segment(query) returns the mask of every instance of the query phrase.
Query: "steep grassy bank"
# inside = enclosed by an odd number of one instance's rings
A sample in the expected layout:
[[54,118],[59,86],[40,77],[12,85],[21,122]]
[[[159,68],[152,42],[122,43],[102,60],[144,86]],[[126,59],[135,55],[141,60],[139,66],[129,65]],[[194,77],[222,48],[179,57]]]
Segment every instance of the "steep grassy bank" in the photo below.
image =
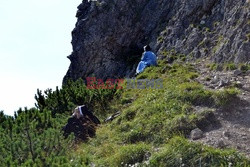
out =
[[102,166],[127,166],[135,164],[138,166],[226,166],[247,166],[250,162],[233,150],[221,150],[190,142],[185,138],[189,135],[191,130],[195,128],[212,122],[204,122],[204,119],[208,113],[212,113],[212,111],[206,111],[202,113],[195,113],[192,106],[206,106],[225,107],[237,94],[237,90],[233,88],[229,88],[222,91],[215,92],[206,90],[198,83],[194,80],[198,75],[192,66],[187,64],[186,65],[174,64],[172,67],[161,61],[158,67],[149,68],[142,74],[137,77],[137,79],[154,79],[159,78],[163,79],[164,89],[124,89],[119,98],[113,100],[110,110],[110,113],[117,111],[121,111],[122,115],[111,123],[104,124],[98,129],[96,138],[92,139],[88,142],[79,147],[77,151],[72,154],[71,165],[83,164],[87,166],[91,165]]
[[[221,91],[212,91],[206,90],[198,83],[195,80],[198,74],[192,65],[182,63],[170,65],[161,60],[158,67],[150,67],[142,74],[137,77],[137,79],[162,79],[163,89],[124,89],[120,90],[110,89],[87,89],[81,80],[64,85],[62,89],[53,91],[49,89],[43,94],[39,89],[36,96],[37,104],[37,109],[23,110],[19,110],[15,116],[15,118],[7,117],[1,114],[0,119],[1,124],[0,132],[1,138],[0,142],[1,148],[0,153],[1,166],[118,166],[127,166],[136,164],[138,166],[235,166],[249,166],[250,161],[245,158],[241,155],[232,150],[221,150],[190,142],[186,139],[189,135],[191,130],[197,127],[203,128],[206,124],[212,124],[205,118],[209,114],[213,114],[210,110],[199,113],[195,112],[194,106],[225,107],[236,97],[238,91],[233,88],[228,88]],[[65,123],[73,107],[81,104],[85,104],[90,108],[94,110],[96,115],[103,120],[109,115],[118,111],[122,112],[120,116],[110,123],[103,124],[98,128],[96,137],[85,143],[74,145],[72,135],[68,140],[63,139],[60,129]]]

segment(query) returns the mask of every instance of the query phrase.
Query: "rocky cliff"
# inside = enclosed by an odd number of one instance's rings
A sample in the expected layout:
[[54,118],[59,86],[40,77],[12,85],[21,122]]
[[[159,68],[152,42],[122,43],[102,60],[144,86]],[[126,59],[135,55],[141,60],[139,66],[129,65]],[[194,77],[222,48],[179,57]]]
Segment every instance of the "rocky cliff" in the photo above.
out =
[[105,79],[111,77],[118,77],[131,76],[134,72],[136,65],[140,59],[143,45],[150,44],[159,57],[163,59],[169,50],[175,50],[175,52],[186,55],[187,60],[193,60],[202,57],[209,57],[213,61],[218,63],[225,62],[246,63],[250,61],[250,11],[250,0],[156,0],[101,0],[93,1],[83,0],[79,6],[76,16],[78,20],[75,28],[72,32],[72,39],[73,51],[69,58],[71,62],[68,72],[64,78],[64,82],[70,78],[74,80],[90,76],[94,76]]

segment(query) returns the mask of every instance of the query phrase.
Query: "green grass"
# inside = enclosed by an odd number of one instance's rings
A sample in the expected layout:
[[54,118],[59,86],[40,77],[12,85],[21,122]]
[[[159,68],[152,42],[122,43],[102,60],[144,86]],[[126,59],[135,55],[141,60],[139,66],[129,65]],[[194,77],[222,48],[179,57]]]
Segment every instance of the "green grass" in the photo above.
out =
[[209,70],[213,71],[217,70],[218,66],[218,64],[214,63],[210,64],[209,65],[208,63],[207,68],[209,68]]
[[227,150],[223,151],[209,147],[194,143],[189,142],[185,139],[182,137],[173,137],[169,142],[168,140],[167,144],[163,146],[161,150],[153,155],[150,160],[149,166],[160,166],[158,167],[165,166],[185,166],[194,167],[201,166],[205,167],[218,166],[230,166],[229,163],[232,166],[242,167],[247,166],[247,161],[242,161],[244,158],[238,155],[235,151],[231,150]]
[[237,69],[237,65],[233,63],[228,63],[224,64],[224,70],[229,71],[236,70]]
[[237,64],[230,62],[226,63],[220,64],[215,63],[207,64],[207,66],[205,67],[209,68],[210,71],[222,70],[227,71],[232,71],[238,69],[242,71],[244,73],[248,71],[249,69],[250,71],[250,65],[248,64],[242,64],[244,63]]
[[221,43],[225,42],[225,40],[223,36],[222,35],[218,36],[218,37],[216,41],[215,40],[216,44],[212,50],[212,53],[215,54],[216,53],[219,48],[220,50],[221,44]]
[[204,123],[207,123],[205,117],[212,112],[208,111],[197,115],[193,110],[193,106],[209,106],[222,107],[226,106],[235,98],[238,93],[236,89],[227,89],[217,92],[205,90],[202,85],[193,80],[199,75],[191,64],[174,64],[170,66],[161,60],[158,67],[150,67],[137,77],[137,79],[147,79],[162,78],[164,89],[124,89],[120,91],[120,96],[115,98],[111,103],[109,109],[106,113],[113,113],[116,111],[121,111],[121,115],[111,123],[103,124],[98,128],[96,137],[90,140],[79,147],[76,152],[71,152],[72,164],[79,164],[89,166],[94,164],[97,166],[128,166],[136,163],[142,166],[179,166],[183,164],[186,166],[226,166],[230,163],[236,166],[243,166],[250,162],[237,153],[231,150],[221,150],[190,142],[185,138],[189,135],[191,130]]
[[163,36],[159,36],[157,39],[158,44],[159,43],[163,43],[164,39],[164,37]]
[[[174,49],[170,50],[163,49],[160,53],[161,56],[165,58],[163,59],[167,58],[170,62],[176,61],[177,62],[185,62],[186,60],[186,56],[184,54],[180,54],[176,53],[176,51]],[[163,63],[167,64],[167,63],[163,61]]]
[[218,27],[220,24],[221,23],[217,21],[213,23],[213,25],[214,27]]
[[213,98],[215,99],[215,102],[218,107],[224,107],[226,106],[236,98],[237,94],[239,94],[239,90],[238,90],[234,88],[230,88],[220,91],[218,91],[213,94]]

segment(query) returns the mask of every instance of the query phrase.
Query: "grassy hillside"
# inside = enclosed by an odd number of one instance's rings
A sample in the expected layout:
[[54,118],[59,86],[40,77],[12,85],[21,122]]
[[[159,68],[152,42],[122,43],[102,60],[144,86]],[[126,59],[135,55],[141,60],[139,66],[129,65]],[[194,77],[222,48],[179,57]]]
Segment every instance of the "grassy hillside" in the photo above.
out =
[[[147,68],[145,72],[138,76],[137,79],[155,79],[159,78],[163,80],[163,89],[126,89],[126,82],[123,90],[110,89],[95,89],[93,90],[87,89],[81,80],[64,85],[62,89],[53,91],[49,89],[43,94],[39,89],[36,96],[37,104],[37,108],[26,110],[19,110],[14,118],[4,116],[1,112],[0,119],[0,133],[1,137],[0,144],[0,166],[133,166],[198,166],[249,166],[250,162],[243,156],[233,150],[222,150],[216,149],[196,143],[191,142],[187,139],[191,130],[197,127],[202,128],[207,124],[213,123],[206,120],[207,116],[213,112],[209,110],[199,113],[195,112],[194,106],[202,106],[225,107],[237,95],[238,91],[234,88],[229,88],[222,91],[212,91],[206,90],[198,83],[194,79],[199,75],[191,65],[187,64],[174,64],[170,66],[165,61],[160,61],[159,66]],[[91,139],[87,143],[74,144],[73,136],[66,140],[62,136],[60,129],[66,122],[72,108],[81,104],[85,104],[94,111],[97,116],[103,120],[109,115],[114,113],[120,110],[121,115],[113,121],[109,123],[104,123],[99,127],[95,138]]]

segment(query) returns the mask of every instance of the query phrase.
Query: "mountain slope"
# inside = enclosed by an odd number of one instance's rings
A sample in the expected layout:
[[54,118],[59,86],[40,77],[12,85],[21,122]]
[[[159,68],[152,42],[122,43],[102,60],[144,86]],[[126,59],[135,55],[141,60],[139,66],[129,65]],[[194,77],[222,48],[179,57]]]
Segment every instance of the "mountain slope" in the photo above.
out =
[[[76,28],[72,31],[72,38],[73,52],[69,57],[71,64],[65,77],[62,89],[48,89],[43,92],[38,90],[36,96],[36,108],[28,109],[19,109],[13,118],[0,113],[0,166],[138,166],[225,166],[248,167],[250,163],[249,156],[249,136],[247,132],[249,125],[249,63],[249,1],[243,0],[197,0],[193,1],[183,0],[132,0],[103,0],[91,1],[83,0],[82,4],[78,7]],[[63,136],[61,129],[72,113],[72,109],[81,104],[87,105],[101,121],[118,111],[122,113],[111,122],[104,123],[97,129],[96,136],[83,143],[76,142],[72,134],[67,140]],[[158,66],[148,68],[135,78],[124,83],[123,89],[88,89],[83,80],[88,76],[94,76],[98,78],[118,78],[132,75],[141,55],[143,45],[150,43],[154,50],[160,58]],[[158,87],[148,88],[156,78]],[[133,89],[128,88],[129,81],[137,83]],[[193,134],[198,131],[198,137]],[[144,83],[151,80],[151,84]],[[242,137],[243,141],[238,141]]]
[[[163,79],[164,85],[164,89],[124,89],[120,97],[112,102],[110,110],[111,113],[119,110],[123,114],[111,123],[104,124],[98,129],[96,138],[92,139],[87,143],[79,147],[77,152],[74,152],[72,156],[72,164],[82,164],[88,166],[181,166],[179,165],[188,166],[248,166],[250,161],[241,159],[239,154],[229,149],[216,149],[199,144],[191,142],[186,139],[190,137],[190,132],[197,127],[205,131],[211,126],[215,125],[217,121],[217,115],[212,108],[222,113],[227,111],[219,111],[221,108],[225,108],[237,98],[238,90],[232,87],[221,90],[207,90],[200,84],[196,80],[199,75],[193,65],[182,65],[178,64],[168,65],[162,60],[159,67],[148,68],[145,72],[137,77],[137,79],[152,79],[159,78]],[[202,111],[197,112],[197,108],[203,108]]]

